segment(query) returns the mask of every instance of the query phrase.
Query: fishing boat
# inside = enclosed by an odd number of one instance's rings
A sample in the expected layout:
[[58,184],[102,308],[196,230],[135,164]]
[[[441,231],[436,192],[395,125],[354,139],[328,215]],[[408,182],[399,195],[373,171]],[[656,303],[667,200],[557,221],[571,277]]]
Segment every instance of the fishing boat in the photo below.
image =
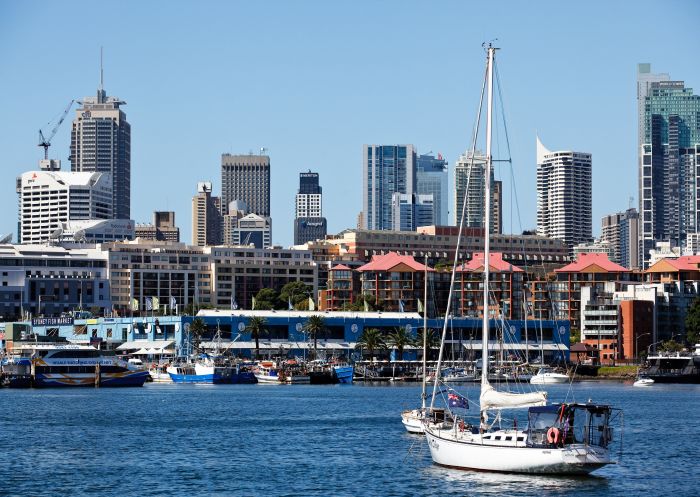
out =
[[[542,391],[519,393],[496,390],[488,380],[489,355],[488,351],[489,323],[489,284],[490,185],[492,158],[491,130],[492,124],[494,60],[496,48],[486,44],[487,62],[484,86],[487,92],[486,161],[484,202],[485,224],[483,276],[482,348],[483,354],[480,396],[479,400],[480,418],[476,426],[453,412],[449,420],[440,425],[425,424],[424,429],[432,460],[439,465],[461,469],[500,472],[548,474],[586,474],[613,462],[610,451],[613,433],[610,424],[613,409],[607,405],[571,403],[547,405],[547,393]],[[528,408],[528,423],[526,429],[519,429],[515,423],[510,429],[501,427],[502,410]],[[444,327],[437,367],[440,369],[447,327]],[[439,382],[435,379],[430,407],[434,407]],[[463,214],[457,244],[458,248],[464,216]],[[475,127],[474,147],[479,125]],[[453,275],[456,271],[457,261],[455,256]],[[493,421],[489,422],[494,413]]]
[[31,368],[32,364],[31,359],[24,357],[11,356],[9,357],[4,357],[0,363],[0,386],[12,388],[28,388],[32,386],[32,381]]
[[158,383],[172,383],[173,381],[170,375],[167,370],[169,364],[154,364],[150,367],[148,371],[152,381]]
[[343,384],[353,384],[354,367],[352,364],[344,363],[337,363],[332,365],[333,371],[338,383]]
[[531,379],[530,378],[530,383],[539,385],[544,384],[561,384],[569,382],[569,378],[567,375],[554,371],[554,369],[547,367],[543,367],[538,370],[537,374],[533,375]]
[[90,346],[80,345],[31,344],[22,348],[22,356],[31,358],[34,381],[34,387],[64,387],[87,386],[117,387],[122,386],[142,386],[147,379],[148,371],[131,369],[127,363],[113,355],[109,355]]
[[261,361],[255,366],[254,373],[257,382],[261,384],[309,384],[311,380],[309,374],[295,361],[289,360],[279,365],[272,361]]
[[173,383],[189,383],[220,384],[231,383],[232,369],[230,366],[217,364],[212,359],[204,358],[192,362],[178,363],[168,366],[166,370],[170,377]]

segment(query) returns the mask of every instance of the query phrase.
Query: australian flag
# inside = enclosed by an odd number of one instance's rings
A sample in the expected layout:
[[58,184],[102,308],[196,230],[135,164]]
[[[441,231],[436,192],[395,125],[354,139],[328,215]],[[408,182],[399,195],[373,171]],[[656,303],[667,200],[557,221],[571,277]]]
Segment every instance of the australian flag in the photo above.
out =
[[448,406],[451,408],[457,408],[468,409],[469,407],[467,398],[451,390],[448,394]]

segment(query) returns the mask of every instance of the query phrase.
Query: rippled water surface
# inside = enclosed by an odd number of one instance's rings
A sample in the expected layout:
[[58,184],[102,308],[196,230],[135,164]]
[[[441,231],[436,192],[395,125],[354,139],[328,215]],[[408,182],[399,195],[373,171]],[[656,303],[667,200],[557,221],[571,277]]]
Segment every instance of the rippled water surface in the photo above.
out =
[[[419,386],[366,386],[362,385],[310,386],[244,385],[212,386],[151,384],[135,389],[0,390],[0,433],[3,457],[0,466],[0,495],[198,496],[203,495],[320,496],[384,495],[389,496],[536,495],[540,496],[575,495],[700,495],[700,386],[659,385],[649,388],[633,388],[629,383],[575,383],[572,393],[578,401],[606,402],[624,408],[624,452],[620,464],[602,469],[592,477],[581,478],[504,475],[458,471],[433,465],[423,438],[406,434],[399,420],[400,409],[417,404]],[[549,387],[551,400],[565,400],[569,387]],[[478,398],[476,387],[462,389],[473,399]]]

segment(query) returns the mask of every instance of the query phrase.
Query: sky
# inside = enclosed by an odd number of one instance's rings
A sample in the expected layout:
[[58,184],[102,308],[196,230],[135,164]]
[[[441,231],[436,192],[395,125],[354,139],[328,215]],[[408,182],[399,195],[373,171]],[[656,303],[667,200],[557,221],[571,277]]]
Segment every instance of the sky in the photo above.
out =
[[[44,150],[37,146],[39,129],[48,129],[70,100],[95,95],[99,82],[99,52],[104,47],[104,90],[128,102],[123,108],[132,129],[132,219],[150,223],[153,210],[175,210],[182,241],[191,241],[191,202],[198,181],[212,181],[215,195],[221,192],[220,154],[257,152],[266,147],[271,160],[273,243],[286,246],[293,242],[294,199],[300,171],[319,172],[329,233],[355,227],[362,204],[362,144],[414,144],[420,153],[440,153],[449,160],[451,189],[455,160],[470,146],[485,63],[482,42],[495,40],[510,155],[502,123],[495,132],[494,156],[512,159],[512,171],[501,165],[495,174],[504,181],[504,233],[536,228],[536,133],[549,150],[574,150],[593,154],[593,235],[600,234],[600,217],[637,205],[637,160],[636,63],[651,62],[653,72],[664,72],[700,91],[700,66],[696,63],[700,37],[700,2],[685,0],[618,2],[503,1],[495,2],[441,1],[168,1],[52,2],[0,0],[0,212],[0,232],[17,234],[16,176],[36,168]],[[67,171],[72,111],[52,141],[50,157],[61,159]]]

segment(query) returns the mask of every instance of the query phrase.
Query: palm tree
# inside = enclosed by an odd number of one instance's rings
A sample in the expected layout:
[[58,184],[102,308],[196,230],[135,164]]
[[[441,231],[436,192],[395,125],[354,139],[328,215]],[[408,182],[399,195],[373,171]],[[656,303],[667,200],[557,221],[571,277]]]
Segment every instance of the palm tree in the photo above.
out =
[[[431,354],[431,350],[434,349],[439,348],[440,340],[437,333],[434,329],[428,328],[426,336],[426,359],[428,359]],[[420,328],[417,333],[417,336],[415,342],[416,346],[422,349],[423,345],[423,328]]]
[[316,357],[317,341],[319,335],[325,334],[326,328],[325,324],[325,320],[322,316],[318,315],[311,315],[307,320],[302,330],[305,330],[309,337],[313,339],[314,347],[314,358]]
[[368,328],[363,330],[362,335],[358,339],[356,346],[356,348],[365,348],[369,350],[370,354],[370,360],[374,360],[374,353],[375,349],[386,349],[386,344],[380,330],[376,328]]
[[258,316],[253,316],[249,321],[246,327],[246,331],[250,332],[252,337],[255,341],[255,353],[256,359],[259,355],[259,339],[268,333],[266,326],[266,322],[265,318]]
[[399,361],[403,360],[403,352],[405,347],[409,346],[414,344],[414,340],[406,330],[405,328],[401,327],[397,327],[388,337],[388,341],[390,345],[397,349],[398,353],[398,359]]
[[195,318],[190,325],[189,329],[190,335],[190,340],[192,347],[193,351],[198,350],[201,343],[202,337],[207,330],[207,326],[201,318]]

